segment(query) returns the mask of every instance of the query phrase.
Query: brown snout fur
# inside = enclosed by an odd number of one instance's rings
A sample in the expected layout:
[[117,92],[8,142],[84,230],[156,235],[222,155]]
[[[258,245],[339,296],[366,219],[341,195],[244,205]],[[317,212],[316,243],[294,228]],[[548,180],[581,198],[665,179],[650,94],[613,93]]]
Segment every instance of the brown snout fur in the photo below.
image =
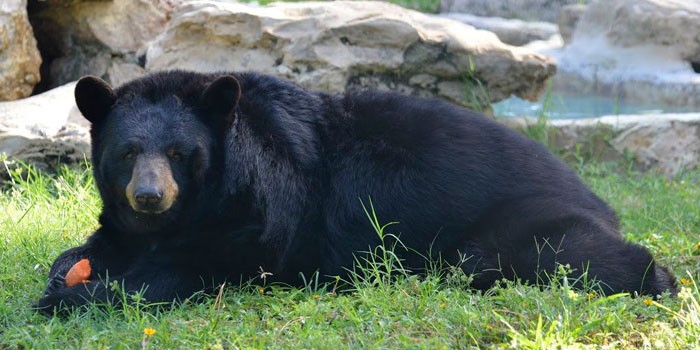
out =
[[[151,156],[140,155],[137,159],[133,170],[131,179],[126,188],[126,196],[130,205],[135,211],[157,214],[167,211],[177,199],[179,189],[177,184],[173,177],[169,163],[165,157]],[[140,188],[148,188],[157,191],[161,197],[158,202],[146,205],[137,201],[136,197],[137,193]]]

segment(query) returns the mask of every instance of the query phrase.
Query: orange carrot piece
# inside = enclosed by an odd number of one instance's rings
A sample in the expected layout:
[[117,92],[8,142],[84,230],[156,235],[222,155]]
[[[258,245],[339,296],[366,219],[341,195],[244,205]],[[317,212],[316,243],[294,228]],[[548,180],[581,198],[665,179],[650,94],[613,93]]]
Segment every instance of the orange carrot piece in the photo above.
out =
[[68,272],[65,277],[65,285],[68,287],[72,287],[77,285],[81,283],[85,283],[89,282],[89,278],[91,274],[91,268],[90,263],[88,259],[82,259],[74,265],[71,268]]

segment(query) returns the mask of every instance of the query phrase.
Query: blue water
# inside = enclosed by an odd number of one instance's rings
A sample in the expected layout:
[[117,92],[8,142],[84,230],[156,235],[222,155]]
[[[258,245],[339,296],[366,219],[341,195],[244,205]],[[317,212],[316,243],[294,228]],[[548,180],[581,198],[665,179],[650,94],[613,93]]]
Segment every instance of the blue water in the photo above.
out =
[[[598,117],[606,115],[629,114],[687,113],[692,112],[699,112],[697,108],[670,106],[640,103],[636,102],[632,103],[623,101],[613,97],[595,96],[578,96],[570,94],[551,93],[549,97],[542,97],[538,102],[532,102],[513,97],[500,102],[493,105],[494,115],[498,117],[519,117],[523,116],[538,117],[543,114],[548,118],[559,119],[572,119]],[[547,106],[543,107],[546,102]]]

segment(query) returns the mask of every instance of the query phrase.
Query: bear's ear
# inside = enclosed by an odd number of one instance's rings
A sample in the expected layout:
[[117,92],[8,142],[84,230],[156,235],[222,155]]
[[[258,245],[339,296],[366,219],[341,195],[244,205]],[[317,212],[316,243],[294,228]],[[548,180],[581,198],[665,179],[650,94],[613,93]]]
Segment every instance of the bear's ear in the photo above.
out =
[[201,102],[204,108],[209,114],[210,121],[218,125],[220,121],[231,122],[228,119],[232,117],[232,112],[237,105],[242,93],[239,81],[233,75],[225,75],[217,78],[207,86],[201,96]]
[[93,124],[98,123],[107,115],[116,100],[116,96],[112,88],[104,81],[98,77],[90,76],[86,76],[79,80],[75,88],[75,98],[77,106],[84,117]]

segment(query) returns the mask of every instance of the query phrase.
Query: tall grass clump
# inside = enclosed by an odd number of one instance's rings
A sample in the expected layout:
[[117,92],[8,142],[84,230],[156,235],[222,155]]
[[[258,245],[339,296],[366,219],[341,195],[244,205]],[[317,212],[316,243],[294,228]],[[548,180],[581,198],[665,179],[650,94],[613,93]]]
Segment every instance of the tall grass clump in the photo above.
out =
[[370,197],[369,202],[369,209],[362,200],[361,205],[368,220],[377,235],[380,243],[374,247],[368,247],[368,251],[359,253],[355,255],[355,265],[352,271],[350,271],[350,281],[352,286],[357,289],[365,287],[369,287],[386,286],[394,282],[399,278],[406,278],[411,273],[402,265],[402,260],[397,253],[397,248],[405,252],[407,249],[397,236],[387,231],[389,227],[398,222],[390,222],[383,224],[378,220],[374,205]]

